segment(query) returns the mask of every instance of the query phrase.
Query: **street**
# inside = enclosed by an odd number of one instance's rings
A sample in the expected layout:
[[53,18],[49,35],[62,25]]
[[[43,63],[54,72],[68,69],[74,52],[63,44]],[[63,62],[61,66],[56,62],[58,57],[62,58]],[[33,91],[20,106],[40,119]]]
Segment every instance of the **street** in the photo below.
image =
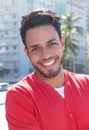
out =
[[5,116],[5,105],[4,102],[5,104],[6,92],[0,92],[0,130],[8,130],[7,124]]

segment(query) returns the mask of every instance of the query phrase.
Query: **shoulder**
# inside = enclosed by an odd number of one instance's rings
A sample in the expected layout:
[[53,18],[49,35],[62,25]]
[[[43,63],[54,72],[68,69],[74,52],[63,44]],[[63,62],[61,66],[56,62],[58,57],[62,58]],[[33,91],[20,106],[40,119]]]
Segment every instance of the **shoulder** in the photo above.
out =
[[[19,117],[24,116],[26,118],[29,116],[26,114],[33,112],[33,108],[35,107],[34,100],[34,98],[31,86],[29,85],[28,84],[29,79],[32,79],[28,77],[30,77],[29,75],[27,76],[17,83],[13,85],[11,89],[7,92],[6,97],[5,105],[6,109],[6,112],[7,118],[12,120],[13,121],[12,117],[14,117],[14,119],[19,119],[21,120],[21,118]],[[19,113],[21,116],[18,117]],[[24,115],[23,113],[24,111]],[[8,114],[9,112],[9,116]]]
[[75,81],[76,82],[80,82],[85,84],[85,83],[89,84],[89,75],[83,74],[79,74],[71,72],[65,70],[64,72],[67,79],[68,80]]
[[7,98],[9,99],[13,98],[14,99],[18,99],[19,97],[23,98],[27,98],[28,97],[32,98],[32,92],[33,94],[32,85],[29,83],[32,82],[32,74],[30,75],[28,75],[18,82],[14,84],[11,88],[7,93]]

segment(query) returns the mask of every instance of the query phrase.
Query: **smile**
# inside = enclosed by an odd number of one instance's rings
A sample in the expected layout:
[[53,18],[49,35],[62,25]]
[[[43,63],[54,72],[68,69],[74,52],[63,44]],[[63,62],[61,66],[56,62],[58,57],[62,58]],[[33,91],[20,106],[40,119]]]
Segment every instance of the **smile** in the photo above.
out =
[[46,63],[42,63],[42,65],[46,66],[50,66],[55,63],[55,59],[51,61]]

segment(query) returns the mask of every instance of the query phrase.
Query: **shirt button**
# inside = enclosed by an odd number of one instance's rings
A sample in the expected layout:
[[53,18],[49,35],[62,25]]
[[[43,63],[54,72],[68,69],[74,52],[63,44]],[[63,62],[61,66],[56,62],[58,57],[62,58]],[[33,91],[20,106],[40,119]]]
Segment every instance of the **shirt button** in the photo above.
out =
[[66,106],[69,107],[68,103]]
[[71,117],[72,117],[72,114],[68,115]]

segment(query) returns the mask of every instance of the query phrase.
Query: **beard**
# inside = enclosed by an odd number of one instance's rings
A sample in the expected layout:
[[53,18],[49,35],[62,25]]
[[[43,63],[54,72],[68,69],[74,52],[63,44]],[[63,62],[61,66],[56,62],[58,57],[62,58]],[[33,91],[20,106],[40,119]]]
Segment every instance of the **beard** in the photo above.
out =
[[49,70],[47,71],[49,72],[45,73],[38,68],[36,67],[35,66],[36,70],[37,71],[43,76],[46,78],[52,78],[56,76],[57,76],[61,69],[61,65],[58,69],[59,70],[53,71],[54,70]]
[[63,65],[63,57],[62,57],[60,62],[59,63],[59,68],[58,66],[57,70],[48,70],[48,72],[46,73],[42,71],[41,72],[41,68],[40,70],[37,66],[33,65],[37,73],[39,73],[39,75],[41,75],[43,77],[48,78],[52,78],[58,75],[61,70],[61,69]]

